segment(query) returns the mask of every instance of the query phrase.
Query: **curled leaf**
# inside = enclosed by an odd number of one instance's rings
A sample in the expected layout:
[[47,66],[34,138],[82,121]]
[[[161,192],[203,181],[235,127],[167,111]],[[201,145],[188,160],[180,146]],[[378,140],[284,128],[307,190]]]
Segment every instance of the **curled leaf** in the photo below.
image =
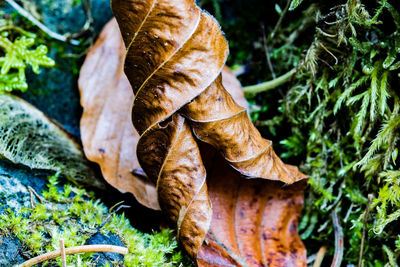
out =
[[[131,121],[131,113],[134,97],[133,92],[128,80],[123,72],[123,59],[126,52],[117,23],[114,18],[104,28],[95,44],[88,54],[80,72],[79,85],[81,96],[81,104],[84,108],[80,126],[82,141],[85,153],[88,159],[99,164],[105,179],[113,186],[123,192],[131,192],[139,202],[145,206],[154,209],[160,209],[154,183],[150,182],[139,166],[136,155],[136,147],[139,136]],[[224,67],[222,74],[223,83],[235,99],[242,106],[247,108],[248,104],[245,98],[239,82],[228,67]]]
[[4,157],[13,162],[27,166],[34,169],[52,170],[60,172],[70,180],[76,183],[81,183],[100,188],[104,188],[104,183],[96,177],[93,171],[89,166],[79,145],[68,136],[69,135],[33,106],[21,99],[15,96],[7,94],[0,94],[0,156]]
[[195,257],[207,233],[211,219],[211,207],[205,182],[206,176],[197,141],[200,140],[215,147],[230,165],[240,173],[250,178],[261,178],[280,181],[291,184],[306,177],[295,167],[286,165],[275,155],[270,141],[263,139],[250,120],[245,109],[237,104],[223,86],[221,72],[228,54],[228,46],[217,22],[208,14],[200,10],[193,0],[112,0],[112,7],[120,28],[127,50],[125,61],[125,72],[132,86],[135,96],[132,112],[132,121],[140,136],[137,147],[137,153],[139,162],[151,181],[155,182],[160,206],[177,225],[179,239],[191,256]]

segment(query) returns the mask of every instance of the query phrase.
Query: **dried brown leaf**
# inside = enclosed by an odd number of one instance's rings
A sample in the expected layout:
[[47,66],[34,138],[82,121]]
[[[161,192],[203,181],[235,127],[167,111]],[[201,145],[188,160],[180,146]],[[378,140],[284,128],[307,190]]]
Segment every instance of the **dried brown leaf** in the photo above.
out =
[[137,147],[138,160],[151,181],[156,184],[160,206],[177,225],[179,239],[191,256],[195,257],[207,233],[211,218],[211,206],[205,181],[206,175],[196,138],[213,146],[221,153],[227,162],[240,173],[250,178],[261,178],[280,181],[291,184],[306,177],[296,167],[285,165],[273,151],[270,141],[263,139],[258,131],[250,121],[245,108],[238,105],[222,84],[221,72],[228,54],[228,47],[217,22],[209,15],[198,8],[193,0],[112,0],[112,7],[122,33],[127,50],[125,61],[125,72],[132,86],[135,96],[132,112],[134,125],[140,136]]
[[[123,192],[131,192],[140,203],[149,208],[159,210],[159,205],[155,185],[148,181],[145,173],[141,171],[136,155],[136,147],[139,136],[131,121],[131,113],[134,96],[131,86],[123,71],[123,60],[126,52],[117,23],[114,18],[104,28],[95,44],[89,52],[81,69],[79,80],[79,87],[81,95],[81,104],[84,109],[81,121],[81,135],[85,153],[88,159],[99,164],[105,179],[113,186]],[[224,84],[235,99],[244,107],[248,107],[240,83],[229,69],[224,67],[222,75]]]
[[103,175],[107,182],[122,192],[131,192],[141,204],[153,209],[159,209],[155,185],[147,181],[145,177],[132,174],[132,171],[140,168],[136,155],[136,147],[139,137],[131,122],[131,111],[134,98],[131,87],[123,71],[123,60],[125,53],[125,49],[116,21],[112,20],[105,27],[94,46],[89,52],[80,72],[79,83],[81,98],[81,104],[84,109],[80,125],[82,141],[85,153],[88,159],[99,164]]
[[95,174],[88,161],[85,157],[81,147],[63,128],[59,126],[57,122],[53,121],[42,112],[29,103],[18,97],[10,94],[0,94],[0,158],[5,158],[14,163],[21,164],[33,169],[49,170],[63,174],[65,177],[76,184],[83,184],[101,189],[105,189],[105,184],[103,180]]
[[306,266],[306,250],[297,232],[297,226],[303,203],[303,192],[305,184],[305,179],[286,187],[282,182],[259,179],[246,179],[242,177],[220,158],[215,161],[208,177],[209,195],[212,203],[213,213],[210,229],[203,244],[197,256],[197,262],[199,266]]

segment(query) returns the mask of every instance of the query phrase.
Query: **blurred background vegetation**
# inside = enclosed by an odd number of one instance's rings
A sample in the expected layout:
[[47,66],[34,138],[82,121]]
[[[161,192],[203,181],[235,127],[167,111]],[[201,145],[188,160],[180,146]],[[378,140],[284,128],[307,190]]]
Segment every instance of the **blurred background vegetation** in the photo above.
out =
[[[317,252],[326,250],[322,267],[333,262],[338,266],[397,266],[400,253],[400,176],[398,152],[400,121],[399,111],[400,27],[400,2],[396,0],[344,0],[340,1],[308,0],[198,0],[198,4],[218,19],[230,45],[230,56],[227,63],[235,72],[245,88],[246,95],[251,104],[251,118],[266,138],[273,141],[275,150],[286,162],[297,165],[310,177],[302,218],[298,229],[306,245],[310,265],[316,258]],[[35,47],[48,46],[48,55],[56,61],[56,68],[42,71],[38,78],[32,79],[31,70],[27,70],[28,92],[22,96],[64,126],[66,130],[78,139],[80,110],[76,82],[85,54],[103,25],[112,15],[106,0],[75,0],[67,1],[25,0],[20,2],[25,9],[39,18],[53,31],[64,33],[79,33],[86,23],[91,24],[89,28],[74,37],[80,45],[74,46],[53,39],[5,4],[0,25],[1,38],[14,38],[7,25],[15,25],[36,35],[25,38],[35,38]],[[153,222],[159,220],[160,214],[150,216]],[[19,84],[20,88],[25,91],[25,84]],[[45,65],[53,62],[40,62]]]

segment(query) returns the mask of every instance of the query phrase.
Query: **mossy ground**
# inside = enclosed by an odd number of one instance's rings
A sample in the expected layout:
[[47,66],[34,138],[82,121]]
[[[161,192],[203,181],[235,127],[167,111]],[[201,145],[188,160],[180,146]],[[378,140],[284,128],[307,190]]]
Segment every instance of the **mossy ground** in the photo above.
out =
[[[189,260],[177,249],[177,242],[171,230],[164,230],[147,234],[134,229],[124,214],[115,214],[112,209],[108,209],[100,200],[95,198],[94,194],[83,189],[75,187],[70,184],[59,185],[59,179],[57,174],[49,177],[47,189],[40,193],[39,197],[32,195],[29,206],[24,206],[19,209],[9,207],[14,198],[8,197],[2,205],[3,211],[0,215],[0,236],[16,236],[23,246],[23,254],[25,258],[36,256],[44,253],[59,249],[59,240],[63,239],[66,247],[95,243],[89,241],[98,235],[103,236],[103,244],[105,237],[112,236],[112,238],[107,240],[109,244],[125,246],[129,249],[129,254],[119,257],[114,255],[101,259],[99,254],[88,253],[71,255],[67,256],[67,264],[77,266],[121,265],[132,266],[177,266],[181,264],[185,266],[191,265]],[[60,259],[47,261],[42,266],[61,265]],[[115,205],[114,210],[119,207]],[[0,179],[8,179],[4,177]]]

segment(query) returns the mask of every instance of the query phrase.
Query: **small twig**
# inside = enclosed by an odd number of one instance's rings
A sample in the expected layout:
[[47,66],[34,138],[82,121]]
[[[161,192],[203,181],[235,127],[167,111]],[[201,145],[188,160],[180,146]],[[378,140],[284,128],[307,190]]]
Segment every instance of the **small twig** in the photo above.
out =
[[90,30],[92,26],[94,20],[91,11],[91,0],[82,0],[82,6],[85,13],[86,19],[84,26],[83,26],[79,32],[72,34],[69,35],[69,38],[78,38],[80,37]]
[[362,237],[361,241],[360,250],[359,254],[358,267],[361,267],[362,265],[363,252],[364,248],[366,232],[367,221],[369,213],[369,209],[371,201],[373,196],[370,194],[369,193],[368,198],[365,214],[364,213],[363,226]]
[[33,193],[39,201],[41,203],[46,202],[46,200],[41,197],[36,191],[37,190],[34,190],[31,186],[27,186],[29,191]]
[[[119,202],[112,207],[111,207],[109,211],[113,211],[112,212],[108,214],[108,215],[104,221],[100,226],[98,229],[99,230],[104,227],[104,226],[109,220],[112,216],[114,214],[120,210],[120,209],[125,208],[131,208],[131,206],[125,205],[121,205],[121,204],[125,201],[120,201],[122,202]],[[118,207],[114,210],[113,210],[116,206],[118,206]],[[120,205],[119,207],[118,205]]]
[[247,86],[243,87],[243,90],[245,94],[254,94],[271,90],[289,81],[292,77],[297,71],[296,67],[288,72],[270,81],[268,81],[255,85]]
[[34,197],[35,195],[36,197],[39,201],[41,203],[45,202],[45,201],[31,186],[27,186],[28,190],[30,194],[30,200],[31,208],[33,209],[35,208]]
[[52,38],[63,42],[67,42],[73,45],[79,45],[80,41],[72,39],[70,39],[66,36],[52,31],[46,26],[34,17],[27,11],[19,5],[13,0],[5,0],[8,4],[12,6],[18,13],[27,19],[35,25]]
[[[111,245],[85,245],[83,246],[79,246],[67,248],[65,249],[65,253],[66,255],[70,255],[79,253],[98,252],[111,252],[115,253],[124,254],[124,255],[128,253],[128,249],[124,247]],[[27,267],[35,265],[48,260],[56,258],[61,256],[61,252],[60,250],[56,250],[56,251],[49,252],[33,258],[27,261],[26,261],[17,267]]]
[[62,267],[66,267],[67,266],[66,263],[66,255],[64,241],[65,240],[61,239],[59,240],[60,246],[60,250],[62,263]]
[[269,48],[267,46],[267,39],[265,33],[265,28],[263,23],[261,23],[261,25],[263,36],[263,46],[265,53],[267,61],[268,66],[272,75],[272,78],[275,79],[276,79],[276,75],[274,71],[273,67],[269,53]]
[[336,210],[335,210],[331,213],[335,236],[335,248],[333,260],[331,266],[332,267],[340,267],[342,262],[344,246],[343,233],[342,227],[341,227],[338,215],[337,214]]
[[335,65],[338,64],[338,60],[336,56],[330,51],[321,43],[320,42],[320,46],[329,54],[335,59]]
[[352,210],[354,206],[354,205],[355,204],[351,203],[350,207],[349,207],[345,217],[345,218],[342,220],[346,223],[349,217],[352,212]]
[[30,196],[30,204],[32,209],[35,209],[34,199],[34,195],[33,195],[32,191],[29,190]]
[[326,61],[317,56],[315,57],[319,60],[332,70],[334,70],[332,66]]
[[279,29],[284,17],[289,9],[290,3],[292,1],[288,0],[287,1],[286,5],[279,18],[276,25],[275,26],[268,38],[268,42],[274,39],[275,35],[278,30]]
[[316,257],[315,261],[313,265],[313,267],[320,267],[326,252],[327,248],[326,246],[322,246],[319,250]]

